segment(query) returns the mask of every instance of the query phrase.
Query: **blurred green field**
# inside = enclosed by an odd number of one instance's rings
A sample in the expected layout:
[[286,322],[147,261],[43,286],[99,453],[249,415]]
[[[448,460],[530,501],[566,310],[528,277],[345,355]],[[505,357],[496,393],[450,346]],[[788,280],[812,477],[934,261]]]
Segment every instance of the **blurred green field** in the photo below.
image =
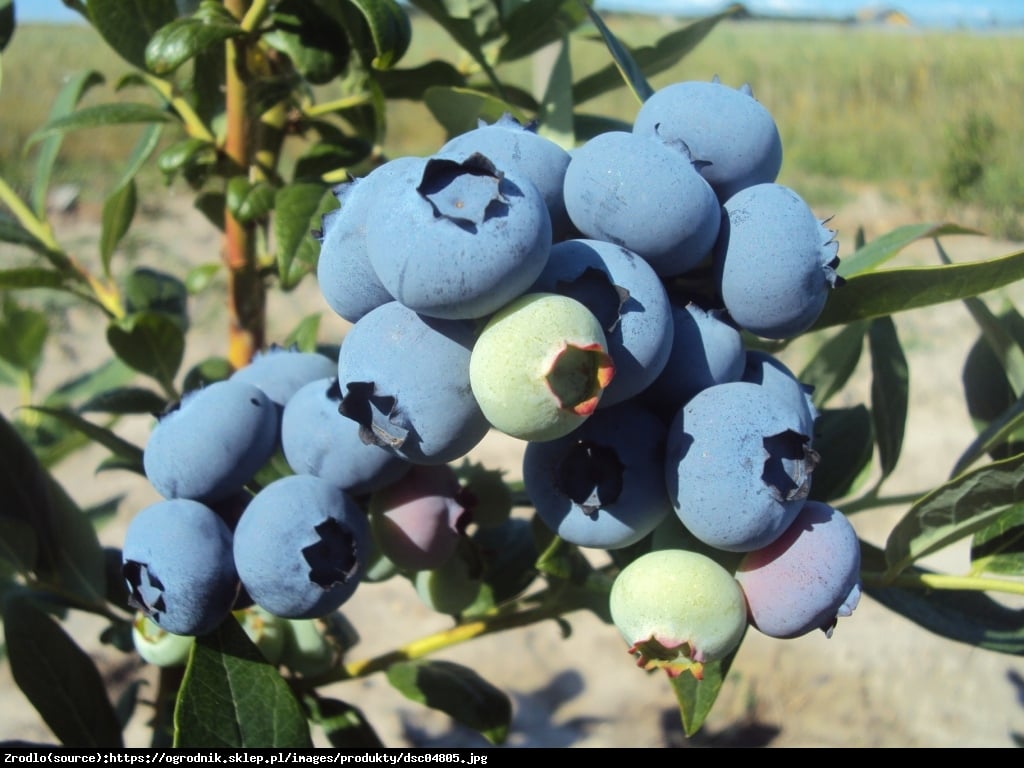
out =
[[[894,199],[929,199],[940,205],[972,207],[990,234],[1024,240],[1024,143],[1019,125],[1024,111],[1024,38],[1020,35],[798,22],[736,21],[723,23],[680,65],[651,79],[655,87],[683,79],[709,79],[716,74],[728,85],[750,84],[756,97],[774,113],[783,137],[785,156],[781,181],[797,187],[812,203],[839,204],[848,190],[864,183],[877,185]],[[90,93],[86,103],[115,98],[149,98],[149,94],[134,87],[118,93],[114,87],[128,68],[86,27],[22,26],[4,54],[0,110],[0,171],[19,187],[31,176],[31,157],[22,152],[26,137],[45,120],[52,98],[64,79],[85,67],[103,72],[107,82]],[[57,178],[102,189],[104,179],[114,179],[136,133],[134,128],[88,130],[68,137]],[[390,115],[389,154],[427,154],[445,138],[423,106],[397,101]],[[628,45],[648,44],[683,21],[617,15],[606,17],[609,25]],[[417,18],[411,50],[402,65],[437,57],[450,58],[456,48],[433,21]],[[582,105],[582,110],[631,120],[638,105],[624,88]],[[608,54],[600,43],[581,39],[573,45],[573,71],[582,75],[608,63]],[[529,88],[532,72],[528,62],[519,62],[500,74],[507,80]]]

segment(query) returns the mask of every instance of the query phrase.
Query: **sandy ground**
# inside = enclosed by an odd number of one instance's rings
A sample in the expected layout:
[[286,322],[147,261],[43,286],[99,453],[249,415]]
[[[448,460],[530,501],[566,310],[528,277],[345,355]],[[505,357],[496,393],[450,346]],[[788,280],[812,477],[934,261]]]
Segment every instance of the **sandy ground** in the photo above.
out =
[[[438,656],[471,666],[513,698],[514,717],[509,747],[683,747],[687,746],[1012,747],[1012,734],[1024,734],[1024,659],[987,652],[936,637],[865,597],[853,616],[842,620],[831,639],[819,633],[784,642],[749,632],[704,732],[692,740],[683,736],[672,690],[661,674],[646,674],[635,667],[616,631],[584,613],[568,616],[573,632],[565,639],[554,621],[488,637],[444,651]],[[940,482],[973,433],[960,394],[959,370],[972,337],[969,315],[958,305],[900,315],[897,321],[910,360],[912,399],[908,437],[896,475],[887,488],[894,493],[927,489]],[[448,717],[406,700],[379,675],[331,687],[328,692],[362,708],[387,746],[486,745],[479,735],[454,725]],[[366,657],[450,624],[448,619],[427,610],[404,580],[363,585],[343,611],[363,636],[352,656]],[[145,223],[146,235],[133,243],[141,264],[160,262],[166,269],[216,258],[217,242],[183,199],[167,198]],[[100,532],[104,543],[117,547],[129,516],[155,498],[145,483],[123,473],[93,474],[102,453],[88,450],[59,466],[57,476],[83,504],[126,493],[119,518]],[[857,226],[864,226],[869,240],[899,224],[922,221],[922,212],[888,203],[870,189],[837,212],[831,224],[839,230],[841,243],[851,243]],[[72,615],[68,628],[77,641],[97,658],[115,694],[134,678],[153,681],[153,670],[98,643],[101,625],[89,616]],[[8,666],[0,664],[0,738],[50,742],[54,739],[12,680]],[[332,319],[311,282],[289,297],[276,297],[270,311],[271,339],[284,337],[298,316],[324,309],[323,340],[339,339],[345,325]],[[65,344],[47,360],[43,375],[44,388],[93,358],[95,340],[85,317],[72,312]],[[519,442],[492,434],[470,456],[518,476]],[[1019,245],[961,236],[943,241],[955,260],[995,256],[1019,249]],[[901,510],[878,510],[852,518],[863,538],[880,544]],[[63,241],[70,247],[87,246],[97,232],[93,217],[82,215],[64,223]],[[220,329],[213,327],[188,353],[187,365],[218,349]],[[148,745],[143,707],[126,731],[129,746]],[[954,549],[937,563],[955,573],[967,567],[966,553]],[[904,259],[935,264],[934,248],[926,243],[910,248]],[[125,437],[144,444],[148,422],[125,423]],[[216,307],[201,299],[193,308],[197,326],[212,318]],[[6,390],[0,392],[4,415],[10,419],[14,394]],[[855,389],[844,396],[854,403],[862,394]]]

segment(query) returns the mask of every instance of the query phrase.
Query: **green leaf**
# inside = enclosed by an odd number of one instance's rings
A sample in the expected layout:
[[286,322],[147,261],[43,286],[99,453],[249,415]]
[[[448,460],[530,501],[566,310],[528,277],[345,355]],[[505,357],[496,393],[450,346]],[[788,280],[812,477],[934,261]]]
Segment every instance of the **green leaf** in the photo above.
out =
[[854,322],[844,327],[821,346],[798,376],[799,380],[813,387],[812,399],[816,407],[820,409],[835,395],[843,390],[857,367],[863,350],[865,336],[870,326],[865,322]]
[[88,0],[87,9],[91,23],[112,49],[130,64],[140,69],[146,69],[146,45],[160,28],[174,20],[178,14],[176,0]]
[[247,224],[263,218],[274,208],[275,188],[268,182],[251,183],[243,176],[234,176],[228,182],[226,199],[229,212],[240,224]]
[[477,127],[481,119],[492,124],[505,113],[509,113],[522,124],[530,122],[525,114],[509,103],[490,94],[469,88],[436,86],[428,88],[424,94],[424,102],[434,117],[445,129],[449,138],[466,132]]
[[49,334],[49,320],[47,314],[38,310],[22,307],[7,299],[0,307],[0,358],[19,370],[27,372],[31,377],[37,372],[42,360],[46,340]]
[[411,42],[412,32],[410,21],[407,14],[400,4],[392,0],[348,0],[361,13],[367,25],[374,46],[375,54],[372,59],[372,65],[379,70],[391,69],[405,54]]
[[411,0],[412,4],[428,15],[446,31],[458,45],[466,51],[485,74],[487,78],[500,92],[501,82],[494,70],[485,49],[489,42],[498,40],[501,34],[499,12],[496,4],[487,0]]
[[221,272],[223,265],[219,263],[209,263],[196,266],[189,270],[186,275],[184,283],[187,289],[189,295],[197,295],[208,287],[213,281],[216,276]]
[[841,287],[831,291],[825,308],[811,330],[815,330],[928,306],[961,300],[1009,285],[1024,278],[1024,251],[1018,251],[1004,256],[982,261],[936,267],[904,268],[865,273],[852,277]]
[[114,188],[116,189],[126,185],[129,181],[133,180],[146,164],[149,158],[159,145],[164,126],[162,122],[149,125],[145,128],[134,146],[123,171]]
[[125,281],[124,292],[126,309],[130,313],[149,311],[161,313],[167,316],[184,331],[189,328],[188,305],[188,294],[186,286],[177,276],[146,267],[140,267],[133,270]]
[[159,414],[165,409],[168,403],[164,398],[148,389],[137,387],[121,387],[98,393],[79,406],[78,411],[82,413],[98,412],[121,415],[128,414]]
[[321,317],[321,313],[315,313],[302,318],[296,326],[286,337],[283,342],[283,346],[287,348],[294,347],[303,352],[316,352],[318,345],[318,334]]
[[1018,505],[1008,510],[992,525],[977,532],[972,541],[971,551],[972,573],[1003,574],[1014,577],[1024,574],[1024,505]]
[[193,205],[214,227],[223,232],[225,228],[226,197],[223,193],[209,192],[205,192],[198,195],[194,198]]
[[[0,212],[0,241],[7,242],[17,245],[27,247],[36,252],[49,256],[50,252],[46,246],[18,223],[12,219],[4,212]],[[71,267],[65,258],[61,264],[66,267]]]
[[930,492],[912,505],[905,515],[891,530],[885,546],[885,552],[889,575],[897,574],[916,561],[992,524],[1008,513],[1007,509],[1024,501],[1024,453],[999,461],[958,476]]
[[909,405],[909,380],[908,365],[898,337],[895,325],[890,317],[874,319],[870,325],[868,336],[872,367],[871,406],[876,442],[878,449],[882,478],[889,476],[895,468],[902,448]]
[[418,660],[394,663],[387,668],[388,682],[409,699],[445,713],[460,723],[479,732],[493,744],[502,744],[506,739],[512,715],[511,701],[503,692],[485,680],[473,670],[453,662],[438,660]]
[[[592,22],[597,28],[621,76],[625,83],[641,103],[651,96],[654,90],[648,82],[642,70],[626,46],[624,46],[605,24],[598,14],[589,7],[585,6],[586,11]],[[585,100],[574,94],[574,103],[579,103]]]
[[228,617],[214,632],[196,638],[180,689],[174,715],[174,746],[188,748],[204,747],[261,748],[271,747],[306,748],[313,746],[303,711],[291,690],[276,668],[269,663],[233,617]]
[[117,246],[130,227],[137,208],[137,188],[134,180],[130,179],[127,183],[116,189],[105,201],[102,214],[102,227],[99,242],[99,247],[103,270],[106,276],[110,277],[110,261]]
[[183,331],[175,321],[165,314],[149,311],[132,314],[111,323],[107,329],[107,341],[118,357],[130,367],[139,372],[152,377],[162,385],[166,391],[172,391],[174,378],[183,359],[185,341]]
[[273,226],[277,249],[276,259],[282,287],[287,290],[297,285],[303,276],[315,269],[320,248],[312,234],[313,230],[320,228],[322,215],[337,206],[337,199],[325,184],[304,182],[287,185],[277,190],[274,203],[275,213]]
[[146,67],[158,76],[170,74],[187,61],[209,48],[223,43],[227,40],[245,34],[233,16],[221,7],[220,14],[206,13],[201,15],[175,19],[157,31],[149,40],[145,48],[144,55]]
[[50,120],[31,134],[25,143],[29,146],[47,137],[75,130],[126,124],[171,122],[175,120],[174,115],[160,108],[142,103],[125,102],[106,104],[84,107],[64,116]]
[[[707,36],[719,22],[742,10],[741,4],[733,4],[717,14],[705,17],[672,32],[659,39],[653,46],[644,46],[627,49],[619,43],[620,50],[632,61],[631,67],[649,77],[675,66]],[[577,81],[573,89],[574,103],[579,104],[622,86],[624,77],[629,85],[629,76],[621,70],[617,60],[594,73]]]
[[299,73],[313,85],[327,84],[342,73],[348,61],[351,50],[349,37],[334,15],[310,0],[281,0],[275,6],[270,18],[270,28],[261,37],[266,44],[288,56]]
[[[0,565],[6,563],[18,573],[26,574],[31,571],[38,556],[37,540],[31,525],[23,521],[7,517],[0,516]],[[5,569],[0,566],[0,575],[4,574]]]
[[[977,437],[964,451],[958,459],[950,473],[950,478],[960,474],[987,453],[992,454],[994,458],[1007,458],[1001,454],[1007,451],[1016,452],[1014,442],[1020,440],[1020,434],[1024,426],[1024,396],[1013,403],[997,417],[991,420],[987,427],[980,432]],[[998,447],[1006,450],[997,452]]]
[[543,98],[539,116],[538,134],[544,136],[567,150],[576,147],[574,112],[572,98],[572,69],[569,54],[569,43],[566,37],[562,42],[551,70]]
[[[38,151],[30,196],[31,206],[37,217],[42,218],[46,216],[47,200],[52,174],[63,138],[62,133],[48,137],[41,145]],[[61,88],[51,106],[47,120],[55,120],[64,117],[73,112],[74,108],[85,93],[91,88],[104,82],[103,75],[96,70],[88,70],[73,74]]]
[[14,0],[0,0],[0,51],[5,49],[13,36],[16,26],[16,18],[15,13]]
[[105,593],[104,555],[95,532],[88,520],[63,489],[41,465],[29,447],[9,422],[0,414],[0,454],[4,459],[0,464],[0,497],[5,500],[0,509],[0,518],[8,518],[30,525],[34,531],[37,544],[37,555],[33,568],[41,582],[64,592],[69,598],[80,600],[83,607],[96,604]]
[[572,30],[580,26],[587,17],[583,4],[576,0],[529,0],[517,4],[503,19],[503,29],[506,38],[499,51],[499,61],[506,62],[517,60],[535,53],[545,46],[560,40]]
[[873,271],[896,255],[906,247],[923,238],[935,238],[943,235],[964,234],[981,235],[979,231],[962,227],[951,223],[923,223],[902,226],[866,244],[849,256],[842,258],[836,272],[842,277],[849,278],[862,273]]
[[821,412],[815,428],[816,434],[813,446],[821,458],[813,473],[810,498],[822,501],[830,501],[849,495],[855,488],[872,459],[874,444],[871,413],[863,404],[848,408],[825,409]]
[[458,69],[448,62],[437,60],[433,60],[417,67],[387,70],[377,73],[376,79],[388,99],[404,99],[422,102],[425,91],[432,86],[465,87],[467,78]]
[[169,179],[173,179],[178,172],[183,172],[194,177],[196,173],[201,173],[203,169],[211,169],[217,161],[217,151],[215,145],[205,140],[197,138],[185,138],[168,146],[158,155],[157,164],[161,172]]
[[[864,592],[895,612],[932,633],[974,647],[1007,654],[1024,655],[1024,609],[1011,609],[983,593],[974,591],[929,590],[880,585],[873,580],[865,580]],[[871,544],[862,541],[862,566],[865,571],[879,572],[885,568],[885,555]],[[908,570],[908,577],[932,572],[915,567]]]
[[311,720],[321,728],[332,746],[339,749],[375,749],[385,747],[369,721],[357,707],[339,700],[309,695],[304,699],[311,712]]
[[92,660],[51,617],[42,611],[28,594],[20,592],[8,595],[3,606],[4,633],[12,676],[17,684],[62,744],[67,747],[122,748],[121,725],[107,696],[103,680]]
[[119,436],[111,430],[89,421],[70,409],[56,408],[41,406],[25,406],[31,410],[46,414],[55,418],[85,435],[95,442],[105,447],[123,461],[138,467],[138,474],[144,474],[142,467],[142,449]]
[[700,729],[711,711],[738,651],[738,647],[724,659],[703,664],[702,679],[699,680],[687,672],[669,679],[676,696],[684,733],[689,737],[694,736]]

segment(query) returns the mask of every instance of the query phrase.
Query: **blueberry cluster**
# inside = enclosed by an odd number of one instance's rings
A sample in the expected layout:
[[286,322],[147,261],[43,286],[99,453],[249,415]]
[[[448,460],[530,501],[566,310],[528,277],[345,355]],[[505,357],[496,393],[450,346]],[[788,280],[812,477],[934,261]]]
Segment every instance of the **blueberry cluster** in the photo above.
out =
[[[163,630],[186,635],[207,631],[243,599],[277,616],[304,619],[326,615],[347,600],[359,582],[405,572],[430,606],[455,615],[473,601],[479,588],[479,544],[467,532],[472,522],[482,537],[508,523],[508,504],[481,503],[495,483],[461,480],[454,468],[493,428],[524,441],[523,484],[540,520],[564,540],[583,547],[618,550],[649,541],[648,551],[622,568],[610,595],[611,616],[642,665],[693,670],[734,650],[748,624],[773,637],[792,637],[832,626],[855,607],[859,593],[859,543],[844,515],[807,497],[818,456],[813,447],[816,412],[808,389],[776,357],[748,346],[744,335],[780,341],[810,329],[839,279],[835,236],[794,191],[776,182],[783,154],[775,121],[747,88],[729,88],[716,80],[668,85],[643,102],[631,130],[607,130],[569,152],[508,115],[454,138],[429,157],[398,157],[334,189],[340,206],[323,217],[317,275],[324,301],[350,325],[335,361],[321,355],[274,349],[221,382],[193,392],[157,423],[145,452],[147,475],[164,498],[132,522],[124,550],[124,569],[135,604]],[[257,488],[251,481],[279,448],[292,473]]]

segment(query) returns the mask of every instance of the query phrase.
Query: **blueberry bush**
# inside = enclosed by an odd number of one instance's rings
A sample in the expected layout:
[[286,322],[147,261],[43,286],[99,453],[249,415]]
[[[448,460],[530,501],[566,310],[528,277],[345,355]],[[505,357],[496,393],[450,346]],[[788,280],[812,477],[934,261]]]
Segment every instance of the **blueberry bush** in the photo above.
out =
[[[1024,516],[1021,512],[1024,324],[1015,310],[996,313],[980,297],[1024,278],[1024,251],[972,263],[951,263],[940,238],[972,231],[948,222],[903,226],[867,243],[861,235],[840,243],[796,191],[777,183],[784,152],[776,125],[750,85],[687,81],[654,91],[648,79],[679,61],[737,7],[682,25],[644,47],[626,47],[582,0],[366,0],[65,0],[123,60],[122,100],[85,106],[81,100],[103,78],[94,71],[71,77],[29,143],[37,165],[27,190],[0,179],[0,239],[21,257],[0,267],[0,382],[22,388],[23,408],[0,420],[0,566],[5,659],[19,687],[62,745],[119,747],[131,712],[149,706],[153,746],[312,746],[315,733],[337,747],[380,746],[369,711],[322,691],[327,685],[379,674],[405,695],[502,744],[511,721],[511,699],[478,671],[430,653],[481,636],[592,611],[618,634],[637,665],[666,677],[687,735],[699,733],[748,631],[784,640],[854,621],[862,593],[936,634],[998,654],[1024,654]],[[883,491],[897,470],[908,416],[908,363],[892,315],[948,302],[964,302],[978,326],[977,342],[963,365],[964,398],[978,431],[938,488],[896,500]],[[59,241],[45,205],[65,135],[124,124],[142,129],[104,203],[96,253],[76,253]],[[153,163],[169,184],[184,185],[222,241],[222,261],[181,274],[125,257],[124,246],[141,204],[138,173]],[[351,661],[354,628],[343,606],[363,582],[401,579],[453,628],[369,660]],[[57,462],[89,442],[108,452],[98,470],[135,474],[163,499],[131,514],[122,547],[101,548],[93,518],[54,477]],[[90,313],[110,355],[53,392],[37,391],[36,372],[56,329],[32,301],[39,291],[61,292]],[[65,627],[70,610],[104,620],[103,642],[162,668],[155,701],[140,702],[137,685],[112,702],[98,669]],[[190,298],[217,274],[225,281],[223,354],[183,370],[186,347],[200,331],[190,325]],[[388,109],[397,99],[423,102],[449,139],[427,158],[389,152]],[[267,338],[268,296],[316,280],[323,300],[286,338]],[[523,442],[523,482],[464,458],[493,429]],[[449,33],[453,56],[405,68],[414,12]],[[882,548],[858,539],[848,517],[899,502],[906,510]],[[502,67],[544,51],[541,96],[501,80]],[[636,95],[636,116],[589,114],[584,105],[618,87]],[[935,572],[923,559],[967,541],[973,563],[967,574]],[[585,75],[572,72],[572,46],[597,39],[607,49],[607,65]],[[939,264],[915,268],[886,266],[907,245],[933,239]],[[842,398],[862,356],[870,357],[871,387],[865,403]],[[148,441],[138,446],[117,432],[124,416],[152,419]],[[328,310],[352,324],[342,339],[321,339],[317,317]],[[796,373],[785,362],[788,347],[808,340],[818,352]],[[16,33],[16,1],[0,2],[0,41]],[[624,652],[622,674],[638,674]]]

